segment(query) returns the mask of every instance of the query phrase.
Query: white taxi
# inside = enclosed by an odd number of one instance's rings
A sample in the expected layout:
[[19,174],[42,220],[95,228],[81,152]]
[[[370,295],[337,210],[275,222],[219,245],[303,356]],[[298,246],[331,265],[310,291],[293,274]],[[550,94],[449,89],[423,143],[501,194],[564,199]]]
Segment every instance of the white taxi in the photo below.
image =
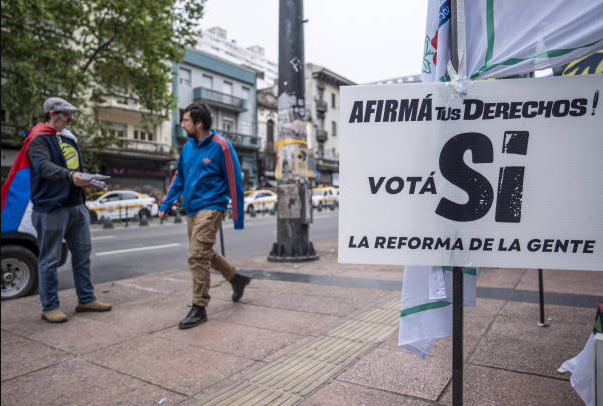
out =
[[313,188],[311,197],[312,201],[312,207],[318,209],[319,211],[325,208],[329,208],[333,210],[338,207],[338,196],[339,194],[337,189],[328,185],[327,187],[321,187]]
[[245,212],[252,215],[257,212],[268,212],[272,213],[276,210],[277,198],[277,194],[271,191],[266,189],[260,190],[251,190],[245,191],[244,204],[244,208]]
[[103,217],[113,219],[137,218],[145,215],[148,217],[158,215],[158,205],[155,198],[138,192],[126,190],[118,191],[103,191],[94,193],[86,197],[86,205],[90,213],[90,218],[91,222],[95,222]]

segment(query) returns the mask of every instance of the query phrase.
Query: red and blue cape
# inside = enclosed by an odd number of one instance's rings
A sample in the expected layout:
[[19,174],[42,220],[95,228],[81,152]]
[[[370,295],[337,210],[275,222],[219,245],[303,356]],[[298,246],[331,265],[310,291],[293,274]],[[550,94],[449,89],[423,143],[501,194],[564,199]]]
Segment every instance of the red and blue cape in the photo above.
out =
[[3,233],[19,230],[24,214],[29,203],[31,194],[30,183],[30,165],[27,153],[30,144],[38,135],[45,134],[53,134],[57,132],[54,129],[44,123],[38,123],[25,135],[26,137],[22,147],[15,160],[8,175],[6,182],[1,186],[1,233]]

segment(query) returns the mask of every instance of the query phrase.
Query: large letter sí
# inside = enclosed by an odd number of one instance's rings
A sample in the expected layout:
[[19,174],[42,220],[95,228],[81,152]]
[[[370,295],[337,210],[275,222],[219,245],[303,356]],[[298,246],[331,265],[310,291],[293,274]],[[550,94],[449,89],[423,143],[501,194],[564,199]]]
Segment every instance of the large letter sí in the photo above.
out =
[[493,163],[493,147],[491,141],[484,135],[480,133],[469,132],[459,134],[450,139],[444,146],[441,152],[439,160],[440,171],[446,179],[466,192],[469,198],[466,204],[459,204],[443,197],[436,208],[437,214],[450,220],[466,222],[479,219],[487,214],[493,202],[494,195],[492,186],[485,177],[465,164],[463,157],[466,151],[471,151],[473,163]]

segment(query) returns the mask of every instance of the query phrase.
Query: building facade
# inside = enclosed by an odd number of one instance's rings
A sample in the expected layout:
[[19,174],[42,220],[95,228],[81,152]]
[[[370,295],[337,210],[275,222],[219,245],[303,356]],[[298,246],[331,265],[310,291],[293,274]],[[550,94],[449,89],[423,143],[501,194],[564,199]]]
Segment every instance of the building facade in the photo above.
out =
[[119,94],[106,97],[106,102],[93,106],[97,119],[107,127],[109,132],[121,141],[119,145],[106,148],[101,154],[101,172],[112,177],[108,182],[112,189],[131,189],[150,194],[158,198],[162,196],[167,188],[170,178],[170,162],[174,159],[171,148],[171,121],[158,119],[154,124],[144,124],[141,113],[141,108],[136,99]]
[[[107,182],[111,189],[130,189],[149,194],[159,198],[163,195],[169,181],[170,171],[170,163],[174,158],[171,154],[171,121],[158,118],[154,125],[145,125],[140,112],[141,108],[136,99],[119,94],[107,95],[104,102],[90,106],[90,113],[94,115],[96,119],[107,127],[108,131],[119,140],[118,144],[107,147],[98,156],[100,164],[99,172],[111,176]],[[2,183],[4,181],[22,144],[22,140],[15,140],[4,132],[10,129],[8,122],[2,122]]]
[[257,90],[256,86],[257,76],[256,72],[204,52],[188,48],[183,62],[174,66],[174,90],[177,95],[177,102],[178,110],[174,111],[172,126],[172,143],[179,150],[186,141],[186,132],[178,125],[184,109],[191,103],[197,101],[205,102],[209,106],[212,113],[213,121],[212,126],[232,143],[236,150],[243,174],[245,188],[256,187],[259,179],[258,166],[258,152],[261,147],[261,142],[257,135]]
[[324,67],[308,62],[305,67],[305,94],[307,110],[307,129],[308,149],[311,154],[309,162],[309,168],[316,177],[315,182],[319,184],[339,186],[339,120],[340,94],[339,90],[340,86],[354,85],[355,83],[335,73]]
[[236,40],[227,38],[227,30],[221,27],[216,26],[202,31],[195,48],[208,54],[214,55],[222,59],[251,70],[257,72],[257,88],[261,89],[272,86],[276,81],[278,77],[278,65],[265,57],[265,52],[264,48],[258,45],[247,47],[243,47],[237,44]]

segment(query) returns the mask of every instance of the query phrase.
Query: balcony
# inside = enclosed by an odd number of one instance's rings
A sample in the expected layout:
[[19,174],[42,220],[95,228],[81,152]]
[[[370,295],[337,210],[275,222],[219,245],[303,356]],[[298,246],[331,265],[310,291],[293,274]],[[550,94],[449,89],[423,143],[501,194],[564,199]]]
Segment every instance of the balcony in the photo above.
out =
[[328,134],[326,130],[321,129],[317,129],[316,132],[316,139],[319,143],[323,143],[327,141],[328,137]]
[[255,136],[226,131],[217,131],[226,138],[232,143],[235,148],[239,148],[257,150],[261,149],[261,139]]
[[317,116],[321,117],[325,117],[324,116],[328,108],[328,105],[326,101],[318,99],[316,99],[315,102],[316,106]]
[[112,155],[135,157],[145,157],[149,158],[151,156],[159,160],[170,160],[170,148],[168,145],[156,142],[127,139],[121,139],[120,145],[113,146],[106,148],[106,152]]
[[140,112],[140,106],[137,99],[129,97],[122,95],[118,95],[105,95],[103,102],[98,104],[98,108],[113,109],[125,110],[132,111]]
[[339,161],[335,159],[333,159],[334,157],[327,158],[325,157],[318,157],[316,160],[316,167],[318,171],[327,171],[338,172],[339,170]]
[[202,101],[214,106],[239,112],[247,111],[247,100],[213,90],[201,87],[193,89],[193,97],[194,101]]

